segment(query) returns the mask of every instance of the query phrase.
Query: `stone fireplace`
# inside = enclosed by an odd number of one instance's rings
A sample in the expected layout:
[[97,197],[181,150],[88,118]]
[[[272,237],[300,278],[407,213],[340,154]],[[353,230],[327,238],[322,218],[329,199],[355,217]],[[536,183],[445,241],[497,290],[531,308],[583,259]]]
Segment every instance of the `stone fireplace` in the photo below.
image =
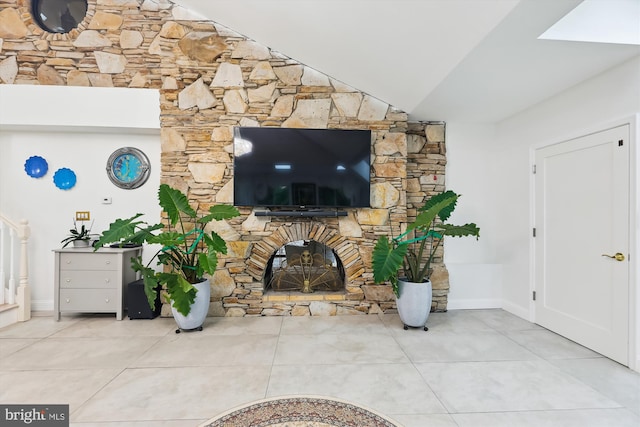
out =
[[[364,298],[363,289],[367,268],[366,262],[368,251],[360,244],[362,239],[341,234],[339,218],[322,218],[296,219],[292,221],[271,218],[262,220],[265,228],[272,231],[262,233],[260,240],[251,243],[250,248],[246,248],[245,272],[249,277],[242,279],[248,292],[243,295],[224,297],[220,298],[227,315],[292,315],[324,315],[368,313],[370,309],[370,303],[363,303]],[[304,262],[306,251],[312,257],[311,266],[310,289],[304,290],[304,272],[300,262]],[[280,267],[288,262],[294,263],[294,271],[290,272],[288,277],[279,277]],[[299,289],[287,289],[288,282],[299,282]],[[280,279],[281,289],[275,289],[272,282]],[[328,270],[324,270],[319,264],[331,264]],[[331,282],[338,287],[323,286],[324,282]],[[342,229],[345,233],[349,228],[344,224]],[[289,258],[287,261],[287,248],[289,248]]]
[[[407,114],[384,102],[212,21],[205,21],[166,1],[144,1],[88,0],[88,14],[79,27],[65,34],[46,33],[33,22],[27,0],[6,0],[0,4],[0,84],[19,84],[149,88],[158,90],[160,107],[161,181],[183,191],[201,212],[216,203],[233,204],[233,128],[237,126],[284,127],[371,130],[371,208],[348,209],[345,217],[294,218],[256,215],[254,208],[240,207],[241,216],[215,225],[215,230],[227,241],[228,254],[221,259],[212,286],[211,316],[328,315],[388,312],[396,308],[390,286],[373,284],[370,254],[380,234],[398,234],[413,217],[426,196],[443,190],[446,158],[444,123],[409,123]],[[273,255],[296,242],[314,242],[328,249],[342,263],[337,272],[344,278],[340,290],[310,292],[290,291],[275,292],[265,287],[265,276],[273,272]],[[434,283],[434,309],[446,309],[448,281],[441,268],[438,283]],[[144,186],[134,191],[158,191]]]

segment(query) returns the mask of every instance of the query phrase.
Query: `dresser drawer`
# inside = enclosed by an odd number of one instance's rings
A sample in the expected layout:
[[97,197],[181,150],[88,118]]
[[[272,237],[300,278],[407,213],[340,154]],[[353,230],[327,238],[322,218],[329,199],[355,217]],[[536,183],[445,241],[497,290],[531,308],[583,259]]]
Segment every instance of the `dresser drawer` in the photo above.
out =
[[107,289],[101,290],[77,289],[60,289],[60,311],[105,312],[115,311],[120,306],[121,302],[117,300],[117,294],[116,290]]
[[86,270],[60,270],[60,288],[64,289],[69,288],[110,288],[115,289],[117,285],[121,282],[121,278],[118,277],[117,271],[100,270],[96,271]]
[[109,254],[88,252],[86,253],[60,253],[60,270],[116,270],[119,257],[119,254]]

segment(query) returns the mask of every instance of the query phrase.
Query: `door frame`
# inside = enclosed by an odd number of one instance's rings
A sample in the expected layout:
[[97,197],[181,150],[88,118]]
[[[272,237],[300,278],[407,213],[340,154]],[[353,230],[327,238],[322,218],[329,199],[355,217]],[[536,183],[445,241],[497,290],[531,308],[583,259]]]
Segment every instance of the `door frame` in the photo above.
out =
[[[629,228],[630,232],[629,277],[629,368],[640,373],[640,287],[638,283],[640,277],[638,257],[640,252],[640,198],[636,195],[640,189],[640,175],[637,167],[640,163],[640,150],[636,149],[639,142],[640,114],[624,117],[614,121],[588,127],[582,130],[573,131],[564,136],[550,139],[531,146],[529,150],[529,158],[530,176],[529,180],[530,230],[535,228],[536,195],[535,178],[533,171],[536,151],[543,148],[624,125],[629,125],[629,192]],[[530,265],[529,272],[529,320],[535,323],[535,307],[532,296],[536,288],[535,276],[536,270],[536,262],[535,239],[531,231],[529,242]]]

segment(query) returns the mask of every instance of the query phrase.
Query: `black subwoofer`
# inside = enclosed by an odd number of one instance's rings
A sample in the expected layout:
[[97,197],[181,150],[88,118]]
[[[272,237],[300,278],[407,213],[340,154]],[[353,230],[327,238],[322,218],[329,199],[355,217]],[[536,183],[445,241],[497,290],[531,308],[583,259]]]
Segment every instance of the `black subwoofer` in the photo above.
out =
[[153,310],[149,305],[144,289],[144,281],[141,279],[128,284],[128,315],[130,319],[152,319],[158,316],[161,310],[161,303],[160,298],[161,284],[156,288],[157,292],[157,296]]

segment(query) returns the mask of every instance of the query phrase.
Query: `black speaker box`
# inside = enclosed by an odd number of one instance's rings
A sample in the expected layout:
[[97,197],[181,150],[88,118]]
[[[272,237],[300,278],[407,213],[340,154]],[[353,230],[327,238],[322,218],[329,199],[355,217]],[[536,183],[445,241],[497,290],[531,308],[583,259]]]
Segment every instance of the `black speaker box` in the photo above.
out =
[[153,310],[149,305],[147,297],[144,291],[144,283],[142,278],[128,284],[128,315],[130,319],[152,319],[156,317],[160,314],[161,309],[160,292],[162,288],[160,284],[156,289],[158,292]]

